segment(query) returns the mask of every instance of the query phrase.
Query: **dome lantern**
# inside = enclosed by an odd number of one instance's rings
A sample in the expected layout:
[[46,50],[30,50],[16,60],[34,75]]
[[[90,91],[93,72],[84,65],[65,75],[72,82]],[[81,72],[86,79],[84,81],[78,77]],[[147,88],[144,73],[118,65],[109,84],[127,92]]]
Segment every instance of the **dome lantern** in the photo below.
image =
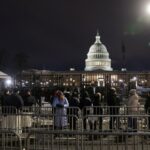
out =
[[101,43],[100,38],[99,31],[97,29],[97,35],[95,37],[96,39],[95,43]]

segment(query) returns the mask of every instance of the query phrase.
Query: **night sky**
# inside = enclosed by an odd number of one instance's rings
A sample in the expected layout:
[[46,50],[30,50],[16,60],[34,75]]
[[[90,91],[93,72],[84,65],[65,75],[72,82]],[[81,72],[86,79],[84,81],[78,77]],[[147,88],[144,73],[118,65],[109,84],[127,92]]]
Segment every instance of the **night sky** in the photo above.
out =
[[0,0],[0,49],[5,49],[8,55],[4,61],[7,67],[11,69],[11,65],[13,64],[13,57],[16,53],[24,51],[29,56],[28,60],[31,68],[54,70],[69,70],[69,68],[73,67],[77,70],[84,70],[86,55],[88,52],[90,47],[95,41],[96,30],[99,29],[102,43],[106,46],[112,60],[112,67],[119,70],[122,66],[122,42],[124,42],[126,54],[126,66],[127,70],[150,70],[150,15],[146,14],[145,7],[150,0],[58,0],[16,0],[18,1],[10,0]]

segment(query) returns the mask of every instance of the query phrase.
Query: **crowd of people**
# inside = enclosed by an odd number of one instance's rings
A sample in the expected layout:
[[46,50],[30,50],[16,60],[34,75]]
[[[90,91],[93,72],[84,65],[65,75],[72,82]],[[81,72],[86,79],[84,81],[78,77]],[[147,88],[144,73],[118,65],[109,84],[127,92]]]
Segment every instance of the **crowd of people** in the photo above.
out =
[[[31,91],[28,89],[23,90],[25,91],[20,91],[20,90],[16,88],[12,90],[9,89],[5,89],[3,92],[3,94],[1,94],[0,100],[2,108],[2,112],[5,113],[12,113],[20,109],[24,106],[31,106],[36,104],[36,100],[34,96],[32,96]],[[7,109],[8,107],[10,108],[11,106],[11,109]]]
[[[110,115],[109,124],[109,130],[117,129],[121,128],[120,122],[119,113],[120,106],[122,101],[115,88],[111,87],[112,88],[107,89],[107,97],[105,100],[105,95],[99,91],[95,93],[91,93],[84,89],[79,92],[78,90],[68,91],[63,91],[56,89],[52,91],[47,95],[42,87],[39,91],[34,91],[29,89],[25,89],[21,90],[17,89],[12,90],[6,89],[3,92],[0,97],[0,101],[2,108],[2,113],[12,113],[17,110],[21,110],[25,106],[30,107],[34,105],[41,107],[42,100],[48,101],[54,109],[53,110],[55,116],[54,123],[55,129],[62,129],[66,128],[69,121],[70,129],[77,130],[77,123],[76,123],[78,116],[78,110],[82,110],[83,120],[83,127],[86,131],[87,127],[87,119],[90,129],[95,130],[102,131],[103,123],[103,102],[105,102],[108,107],[108,114]],[[140,105],[139,97],[135,89],[130,89],[128,99],[126,104],[128,108],[127,114],[129,115],[128,120],[128,128],[137,131],[137,117],[133,117],[138,113]],[[148,93],[145,103],[145,112],[150,116],[150,93]],[[67,107],[73,107],[78,109],[73,109],[68,113]],[[148,122],[147,124],[149,130],[150,128],[150,117],[148,117]],[[12,107],[12,109],[7,109],[8,105]],[[96,115],[96,119],[93,119],[92,115]],[[92,119],[89,118],[90,114]],[[92,107],[92,112],[91,110]]]

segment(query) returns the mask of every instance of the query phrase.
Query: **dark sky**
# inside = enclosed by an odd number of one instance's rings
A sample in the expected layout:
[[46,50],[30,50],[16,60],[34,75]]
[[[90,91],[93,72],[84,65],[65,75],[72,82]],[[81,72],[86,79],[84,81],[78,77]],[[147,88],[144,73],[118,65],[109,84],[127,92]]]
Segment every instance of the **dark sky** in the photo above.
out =
[[128,70],[150,70],[150,15],[148,16],[144,11],[145,6],[150,0],[58,0],[16,0],[0,0],[0,49],[4,49],[8,52],[7,63],[11,64],[12,56],[19,51],[24,51],[29,57],[29,61],[33,68],[56,70],[68,70],[71,66],[79,70],[83,70],[85,65],[85,58],[90,46],[94,43],[97,29],[99,29],[101,40],[108,50],[112,61],[112,67],[115,69],[120,69],[122,62],[121,42],[124,41],[126,49],[126,66]]

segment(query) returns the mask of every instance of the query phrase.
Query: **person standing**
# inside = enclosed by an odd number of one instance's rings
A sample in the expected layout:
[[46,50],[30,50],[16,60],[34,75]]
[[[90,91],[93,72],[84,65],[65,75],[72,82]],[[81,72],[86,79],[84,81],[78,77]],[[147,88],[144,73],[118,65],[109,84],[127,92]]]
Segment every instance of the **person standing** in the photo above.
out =
[[7,92],[8,95],[5,97],[8,99],[5,99],[5,107],[6,105],[8,107],[7,111],[7,115],[5,116],[4,117],[2,121],[2,128],[8,129],[12,129],[13,130],[17,133],[19,134],[22,133],[21,118],[20,111],[24,105],[22,97],[19,95],[19,91],[18,89],[14,89],[14,93],[9,96],[9,92],[8,94]]
[[54,108],[55,117],[54,118],[54,128],[57,129],[63,129],[67,126],[68,122],[67,117],[67,109],[65,108],[69,107],[69,104],[67,99],[64,95],[62,91],[57,91],[57,97],[55,97],[54,101],[53,99],[53,103],[52,105]]
[[[115,88],[111,88],[110,87],[109,92],[107,99],[108,105],[109,106],[108,110],[110,115],[110,119],[109,126],[110,130],[115,129],[116,127],[116,129],[120,128],[119,116],[118,118],[116,115],[119,115],[119,111],[120,101],[119,97],[117,95],[116,90]],[[115,123],[116,121],[116,125],[115,127]]]
[[145,105],[144,105],[146,113],[149,115],[148,117],[148,121],[147,126],[149,131],[150,129],[150,90],[147,94],[146,98]]
[[30,107],[34,105],[36,105],[36,100],[34,96],[32,96],[31,92],[28,88],[25,92],[25,95],[23,101],[24,99],[24,106],[29,106]]
[[[103,114],[103,110],[101,104],[102,100],[101,102],[102,98],[101,93],[100,94],[99,92],[95,94],[94,97],[93,104],[94,110],[93,114],[96,115],[102,115]],[[98,116],[99,126],[99,131],[103,130],[102,129],[102,116],[100,116],[99,118]],[[94,130],[96,130],[97,122],[96,120],[94,123]]]
[[90,115],[90,111],[92,104],[91,98],[89,97],[89,93],[87,91],[83,91],[82,96],[81,94],[80,107],[83,111],[83,127],[85,131],[88,127],[87,125],[88,123],[88,115]]
[[131,89],[129,92],[129,97],[127,105],[128,107],[128,116],[129,114],[128,121],[128,126],[129,130],[134,131],[136,132],[137,130],[137,118],[138,117],[134,116],[138,114],[138,110],[140,109],[138,109],[140,105],[139,101],[139,97],[136,92],[136,89]]
[[78,109],[80,105],[78,94],[77,92],[73,92],[69,103],[69,106],[73,108],[70,108],[70,114],[68,115],[71,115],[70,120],[70,129],[76,130],[77,128],[77,123],[78,113]]
[[9,113],[10,106],[9,108],[10,104],[10,91],[7,89],[5,89],[4,92],[1,97],[1,103],[2,109],[2,113],[6,115],[8,113]]
[[13,94],[10,95],[10,98],[8,104],[9,102],[9,106],[11,106],[11,112],[14,113],[18,113],[18,111],[20,111],[24,105],[24,102],[20,94],[20,93],[19,89],[14,89]]

